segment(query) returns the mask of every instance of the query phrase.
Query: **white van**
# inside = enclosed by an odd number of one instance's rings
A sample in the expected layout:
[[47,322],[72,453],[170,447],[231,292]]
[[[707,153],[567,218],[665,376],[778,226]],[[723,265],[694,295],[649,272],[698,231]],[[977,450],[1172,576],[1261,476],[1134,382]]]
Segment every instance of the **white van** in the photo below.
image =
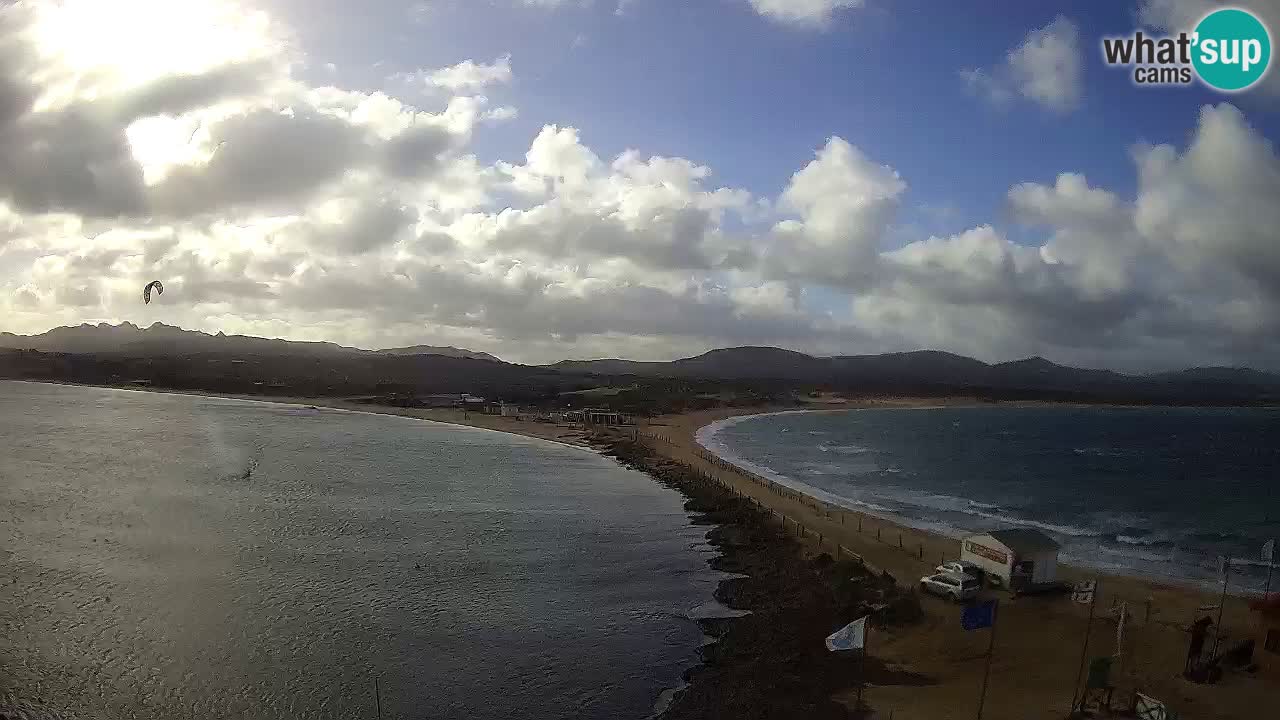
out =
[[980,581],[972,576],[966,574],[948,573],[941,573],[923,577],[919,580],[921,591],[952,599],[956,603],[977,597],[981,587]]

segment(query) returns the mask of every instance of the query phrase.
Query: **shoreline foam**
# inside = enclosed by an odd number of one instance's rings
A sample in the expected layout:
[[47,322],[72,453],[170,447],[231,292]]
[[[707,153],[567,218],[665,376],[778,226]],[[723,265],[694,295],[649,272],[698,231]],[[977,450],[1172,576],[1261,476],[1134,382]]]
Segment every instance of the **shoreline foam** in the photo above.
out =
[[[1036,528],[1059,536],[1063,543],[1061,561],[1079,568],[1164,583],[1174,583],[1202,592],[1220,592],[1221,585],[1208,570],[1198,576],[1192,568],[1206,569],[1211,558],[1200,549],[1181,547],[1158,531],[1151,535],[1139,537],[1131,531],[1069,525],[1018,516],[999,506],[956,495],[939,495],[906,489],[901,493],[913,497],[887,500],[901,506],[895,509],[868,499],[851,498],[811,484],[769,466],[754,462],[735,452],[722,438],[721,432],[750,420],[787,415],[817,413],[851,413],[873,409],[904,410],[951,409],[957,405],[921,405],[874,408],[806,409],[741,414],[719,419],[695,429],[694,440],[699,446],[728,463],[825,504],[875,517],[907,528],[957,540],[977,530],[958,526],[940,519],[911,514],[906,505],[922,511],[952,512],[968,518],[989,520],[998,525]],[[1261,597],[1263,589],[1260,578],[1253,578],[1259,586],[1236,584],[1228,593],[1243,598]],[[1235,567],[1266,568],[1265,562],[1244,557],[1232,557]],[[925,498],[945,498],[955,509],[928,505]],[[1143,565],[1168,565],[1168,571],[1146,570]],[[1169,553],[1156,558],[1151,552],[1165,549]],[[1087,540],[1094,540],[1094,546],[1082,547]]]

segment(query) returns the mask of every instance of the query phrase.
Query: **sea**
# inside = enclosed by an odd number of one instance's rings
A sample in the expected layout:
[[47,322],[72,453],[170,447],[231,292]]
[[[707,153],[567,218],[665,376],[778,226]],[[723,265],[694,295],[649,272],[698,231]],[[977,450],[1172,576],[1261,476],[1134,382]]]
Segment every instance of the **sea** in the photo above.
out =
[[[975,407],[881,408],[828,413],[790,412],[730,418],[700,430],[702,445],[745,468],[833,504],[952,536],[997,528],[1025,527],[1043,530],[1061,542],[1064,561],[1105,571],[1221,588],[1219,557],[1233,558],[1227,581],[1231,593],[1261,593],[1269,570],[1261,552],[1266,541],[1280,537],[1280,409],[1049,407],[984,405]],[[1280,569],[1271,586],[1280,589]]]
[[711,595],[722,576],[707,568],[713,552],[678,494],[589,450],[541,440],[391,416],[182,395],[0,381],[0,656],[0,697],[9,696],[69,718],[647,718],[659,711],[706,640],[694,619],[720,612]]

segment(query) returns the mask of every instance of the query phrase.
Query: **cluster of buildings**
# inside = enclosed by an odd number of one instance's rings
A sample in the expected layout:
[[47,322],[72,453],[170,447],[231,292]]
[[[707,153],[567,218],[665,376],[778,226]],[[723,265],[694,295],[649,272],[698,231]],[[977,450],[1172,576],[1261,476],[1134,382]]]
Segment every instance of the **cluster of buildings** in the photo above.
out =
[[632,415],[613,410],[600,408],[584,408],[553,412],[522,409],[519,405],[500,401],[487,401],[483,397],[462,393],[423,395],[417,398],[425,407],[440,408],[458,408],[490,415],[523,419],[527,417],[536,421],[588,425],[614,426],[634,424]]

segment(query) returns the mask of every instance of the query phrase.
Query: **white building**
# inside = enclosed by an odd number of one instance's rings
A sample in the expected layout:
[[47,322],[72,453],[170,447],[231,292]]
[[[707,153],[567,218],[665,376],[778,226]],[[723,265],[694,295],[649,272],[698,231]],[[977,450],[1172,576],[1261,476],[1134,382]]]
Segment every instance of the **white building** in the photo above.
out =
[[961,560],[974,563],[1003,585],[1016,590],[1030,586],[1056,582],[1056,566],[1060,545],[1045,533],[1032,529],[1009,529],[992,531],[967,537],[962,540]]
[[488,404],[483,411],[487,414],[496,415],[507,417],[520,417],[520,410],[518,405],[509,404],[501,402]]

